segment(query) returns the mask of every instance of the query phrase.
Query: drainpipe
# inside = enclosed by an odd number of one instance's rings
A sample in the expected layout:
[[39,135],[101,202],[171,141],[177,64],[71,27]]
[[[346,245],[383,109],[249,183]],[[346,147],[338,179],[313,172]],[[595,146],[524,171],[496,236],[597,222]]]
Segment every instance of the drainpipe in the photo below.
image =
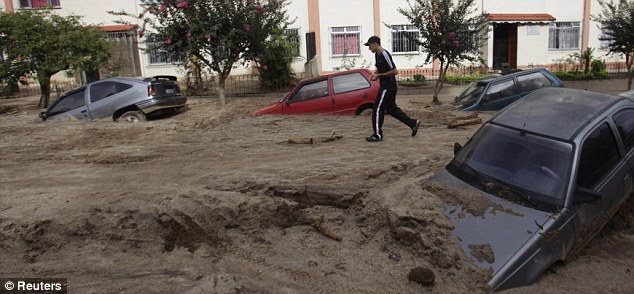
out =
[[381,37],[381,27],[380,8],[380,0],[374,0],[373,3],[374,24],[374,35]]
[[6,0],[4,1],[5,3],[6,11],[10,13],[13,13],[14,11],[13,0]]
[[589,38],[590,20],[591,0],[584,0],[584,5],[583,27],[582,45],[581,48],[583,53],[588,47],[589,45]]

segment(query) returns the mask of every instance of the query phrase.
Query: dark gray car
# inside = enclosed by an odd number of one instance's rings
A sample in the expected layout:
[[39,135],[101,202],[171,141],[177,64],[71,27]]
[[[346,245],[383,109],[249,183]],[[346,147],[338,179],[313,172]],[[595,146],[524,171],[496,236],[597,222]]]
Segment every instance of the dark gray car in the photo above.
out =
[[136,122],[145,120],[147,116],[157,114],[164,110],[177,108],[186,105],[187,98],[181,94],[175,76],[156,76],[155,77],[139,79],[119,77],[103,79],[72,90],[59,97],[46,111],[41,113],[40,117],[44,120],[66,120],[70,119],[85,120],[90,120],[109,117],[116,121]]
[[492,269],[493,276],[489,283],[494,291],[531,284],[548,268],[557,261],[562,261],[580,250],[613,216],[632,191],[632,168],[634,164],[634,99],[566,88],[544,88],[529,95],[504,109],[482,126],[464,147],[456,145],[454,158],[446,167],[431,178],[429,183],[442,187],[436,193],[454,193],[458,200],[446,201],[443,211],[455,226],[454,233],[466,254],[472,257],[479,267]]
[[501,76],[491,76],[480,79],[470,83],[460,95],[456,97],[454,102],[448,105],[461,111],[496,111],[537,90],[546,87],[564,87],[563,82],[546,69],[538,68],[539,69],[521,70]]

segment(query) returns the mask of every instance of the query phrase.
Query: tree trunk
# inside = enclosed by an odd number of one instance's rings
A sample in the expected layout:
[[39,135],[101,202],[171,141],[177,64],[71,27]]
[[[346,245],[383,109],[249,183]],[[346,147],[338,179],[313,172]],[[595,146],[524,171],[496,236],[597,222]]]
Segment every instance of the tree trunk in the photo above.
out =
[[38,76],[38,81],[40,86],[41,96],[38,105],[39,108],[47,108],[49,103],[50,97],[50,76],[46,75],[42,76]]
[[438,79],[434,87],[434,92],[432,104],[439,105],[440,103],[438,96],[444,84],[444,80],[445,76],[448,66],[448,63],[445,67],[444,61],[440,59],[440,71]]
[[223,110],[225,109],[225,85],[226,77],[221,74],[220,76],[219,74],[219,90],[218,88],[219,95],[220,109]]

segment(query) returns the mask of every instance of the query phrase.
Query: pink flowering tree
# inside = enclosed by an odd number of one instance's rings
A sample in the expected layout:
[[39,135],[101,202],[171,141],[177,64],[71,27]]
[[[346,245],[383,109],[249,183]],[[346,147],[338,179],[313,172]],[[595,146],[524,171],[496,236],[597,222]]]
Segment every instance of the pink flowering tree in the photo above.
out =
[[399,8],[399,12],[407,18],[410,22],[418,27],[420,31],[419,37],[415,41],[428,53],[425,63],[435,60],[440,61],[440,68],[439,77],[434,87],[433,103],[439,104],[438,95],[444,84],[446,73],[450,66],[459,66],[465,61],[481,61],[481,54],[480,49],[487,40],[488,24],[485,16],[477,12],[473,0],[414,0],[408,3],[408,8]]
[[[154,41],[159,50],[173,60],[193,61],[198,66],[218,74],[219,86],[220,106],[224,109],[225,102],[224,85],[232,69],[241,64],[247,64],[254,60],[264,51],[266,42],[275,28],[287,26],[288,20],[285,9],[287,0],[141,0],[142,13],[136,17],[142,20],[142,26],[138,35]],[[112,13],[129,15],[124,12]]]

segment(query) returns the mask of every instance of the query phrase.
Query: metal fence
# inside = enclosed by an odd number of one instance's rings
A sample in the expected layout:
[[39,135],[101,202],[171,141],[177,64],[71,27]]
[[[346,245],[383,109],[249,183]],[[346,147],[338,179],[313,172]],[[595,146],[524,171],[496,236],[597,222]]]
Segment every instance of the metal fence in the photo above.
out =
[[[225,95],[230,96],[239,97],[250,96],[273,92],[281,92],[290,90],[291,89],[264,90],[260,84],[260,79],[258,75],[238,75],[230,76],[225,82]],[[431,68],[420,68],[416,69],[411,69],[399,70],[398,81],[404,84],[408,82],[424,82],[437,80],[440,70]],[[27,84],[20,84],[18,92],[12,92],[8,91],[9,87],[4,84],[0,84],[0,98],[40,95],[40,91],[39,84],[35,81],[31,81]],[[490,68],[482,67],[461,67],[459,68],[450,68],[446,75],[453,77],[471,77],[484,75],[494,73]],[[187,92],[188,95],[204,96],[211,97],[217,97],[219,92],[218,76],[211,76],[204,80],[201,88],[194,93]],[[533,68],[545,68],[553,72],[579,72],[584,70],[579,64],[550,64],[548,65],[534,65],[522,69]],[[78,82],[70,81],[63,82],[57,81],[53,81],[51,85],[51,100],[55,99],[65,92],[79,86]],[[610,78],[622,78],[627,77],[627,69],[624,63],[606,63],[606,70]],[[188,91],[183,81],[180,80],[183,90]],[[451,82],[460,83],[462,79],[455,79]],[[298,79],[304,78],[303,73]]]
[[[11,98],[31,96],[37,96],[41,95],[41,90],[39,84],[35,81],[31,81],[24,83],[20,83],[17,88],[17,91],[11,91],[9,85],[0,83],[0,98]],[[66,92],[72,89],[80,86],[80,84],[76,82],[72,81],[63,82],[57,81],[51,82],[51,101],[53,101],[61,95]]]
[[[265,93],[289,91],[291,88],[283,89],[277,89],[271,90],[262,88],[260,78],[258,75],[237,75],[233,76],[229,76],[225,81],[225,95],[228,96],[240,97],[251,96]],[[204,79],[201,89],[197,90],[193,94],[197,96],[214,97],[218,96],[220,86],[219,83],[219,78],[216,76],[212,76]],[[298,80],[304,78],[303,74],[298,77]],[[187,90],[187,89],[183,82],[183,89]]]

